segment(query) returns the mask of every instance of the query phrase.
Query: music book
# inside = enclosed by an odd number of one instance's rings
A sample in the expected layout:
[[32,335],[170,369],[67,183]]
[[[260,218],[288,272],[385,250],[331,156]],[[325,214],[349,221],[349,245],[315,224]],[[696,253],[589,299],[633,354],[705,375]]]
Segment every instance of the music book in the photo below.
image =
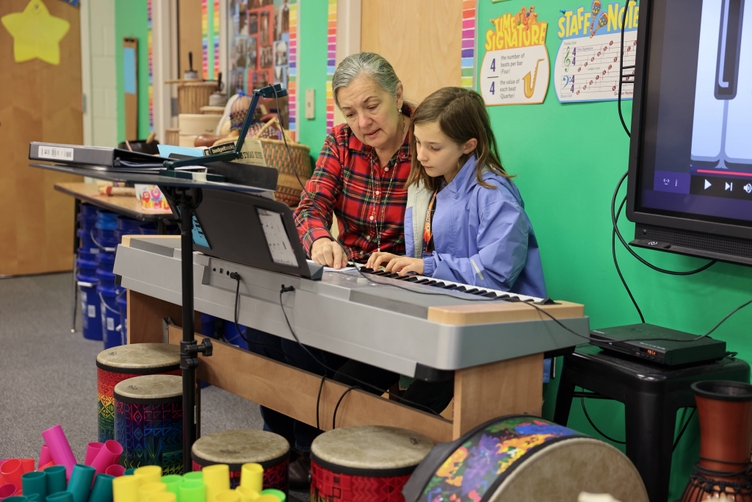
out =
[[165,158],[139,152],[135,152],[118,148],[35,142],[31,142],[29,149],[29,159],[56,163],[98,170],[104,170],[120,172],[146,173],[151,172],[158,173],[162,169]]

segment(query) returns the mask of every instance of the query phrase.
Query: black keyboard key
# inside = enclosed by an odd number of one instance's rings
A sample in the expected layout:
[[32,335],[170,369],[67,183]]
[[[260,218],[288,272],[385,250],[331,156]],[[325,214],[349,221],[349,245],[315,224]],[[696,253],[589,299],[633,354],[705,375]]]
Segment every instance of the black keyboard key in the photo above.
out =
[[457,288],[457,292],[458,291],[464,292],[468,290],[467,289],[465,286],[458,286]]
[[465,290],[465,293],[472,294],[474,294],[478,292],[479,290],[476,288],[472,288]]
[[408,276],[406,279],[406,281],[411,282],[418,282],[419,280],[419,278],[415,276]]
[[457,285],[453,284],[444,284],[442,287],[445,289],[449,290],[453,290],[457,288]]
[[361,267],[360,270],[361,272],[366,273],[373,273],[374,271],[373,269],[366,267]]
[[416,284],[428,284],[429,282],[433,282],[431,280],[426,278],[423,278],[416,281]]
[[480,295],[482,296],[490,298],[497,298],[497,294],[492,291],[486,291],[488,292],[484,292]]

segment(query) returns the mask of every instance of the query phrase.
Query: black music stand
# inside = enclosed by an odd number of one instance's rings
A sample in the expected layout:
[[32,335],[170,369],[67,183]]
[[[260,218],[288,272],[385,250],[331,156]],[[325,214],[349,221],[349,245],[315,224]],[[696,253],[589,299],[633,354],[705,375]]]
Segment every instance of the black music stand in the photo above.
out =
[[[193,242],[193,230],[196,207],[202,202],[202,189],[223,190],[258,194],[276,190],[278,171],[274,168],[243,164],[233,164],[214,157],[206,156],[193,159],[181,159],[179,166],[169,165],[167,170],[186,165],[205,165],[209,173],[221,174],[225,181],[213,182],[153,173],[120,172],[114,169],[97,169],[73,163],[29,163],[34,167],[110,181],[120,181],[159,186],[172,205],[181,227],[182,337],[180,348],[180,367],[182,371],[183,395],[183,420],[184,434],[183,439],[184,473],[191,470],[191,451],[197,435],[195,407],[196,403],[196,373],[199,352],[208,358],[212,352],[211,340],[207,338],[199,345],[194,338]],[[248,112],[248,118],[252,117],[259,97],[269,90],[264,88],[255,90],[253,99]],[[269,86],[277,91],[278,86]]]

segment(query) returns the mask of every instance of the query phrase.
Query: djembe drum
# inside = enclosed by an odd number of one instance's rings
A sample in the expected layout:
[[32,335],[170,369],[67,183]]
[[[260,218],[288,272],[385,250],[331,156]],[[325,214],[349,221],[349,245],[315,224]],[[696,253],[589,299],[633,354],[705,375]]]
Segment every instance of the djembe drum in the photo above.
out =
[[175,375],[147,375],[127,379],[117,384],[114,389],[115,409],[115,439],[124,447],[120,464],[127,469],[150,465],[161,466],[164,475],[183,474],[183,439],[182,378]]
[[493,502],[543,501],[576,501],[580,492],[607,493],[622,502],[648,502],[647,492],[636,468],[624,454],[606,442],[589,437],[540,418],[525,415],[498,418],[481,425],[454,442],[437,446],[418,467],[403,490],[406,502],[427,501],[432,502],[478,500]]
[[433,447],[433,442],[424,435],[408,430],[383,426],[356,426],[336,429],[323,433],[314,440],[311,447],[311,502],[391,502],[404,501],[401,490],[416,467]]
[[100,352],[97,357],[98,393],[98,441],[102,443],[114,438],[114,402],[113,389],[121,381],[138,376],[156,374],[162,374],[181,375],[179,346],[159,343],[139,343],[112,347]]
[[750,463],[750,451],[752,447],[752,385],[740,382],[712,380],[693,383],[691,387],[695,394],[700,428],[700,459],[694,468],[682,497],[682,502],[699,501],[724,496],[727,500],[735,502],[752,502],[752,463]]
[[288,487],[289,444],[286,439],[279,435],[270,432],[258,430],[243,429],[223,431],[206,435],[194,442],[191,453],[193,470],[198,471],[209,465],[220,464],[228,464],[230,472],[230,485],[232,489],[239,485],[243,463],[258,463],[264,469],[263,478],[263,489],[277,489],[287,493]]

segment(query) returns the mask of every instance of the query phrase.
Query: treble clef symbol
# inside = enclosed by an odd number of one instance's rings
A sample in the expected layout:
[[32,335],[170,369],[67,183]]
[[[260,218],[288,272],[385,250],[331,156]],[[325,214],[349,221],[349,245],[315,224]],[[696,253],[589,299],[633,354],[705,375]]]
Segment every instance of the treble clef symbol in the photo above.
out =
[[564,54],[564,62],[566,66],[570,65],[571,63],[571,61],[569,57],[570,52],[570,48],[568,46],[567,49],[565,56]]

